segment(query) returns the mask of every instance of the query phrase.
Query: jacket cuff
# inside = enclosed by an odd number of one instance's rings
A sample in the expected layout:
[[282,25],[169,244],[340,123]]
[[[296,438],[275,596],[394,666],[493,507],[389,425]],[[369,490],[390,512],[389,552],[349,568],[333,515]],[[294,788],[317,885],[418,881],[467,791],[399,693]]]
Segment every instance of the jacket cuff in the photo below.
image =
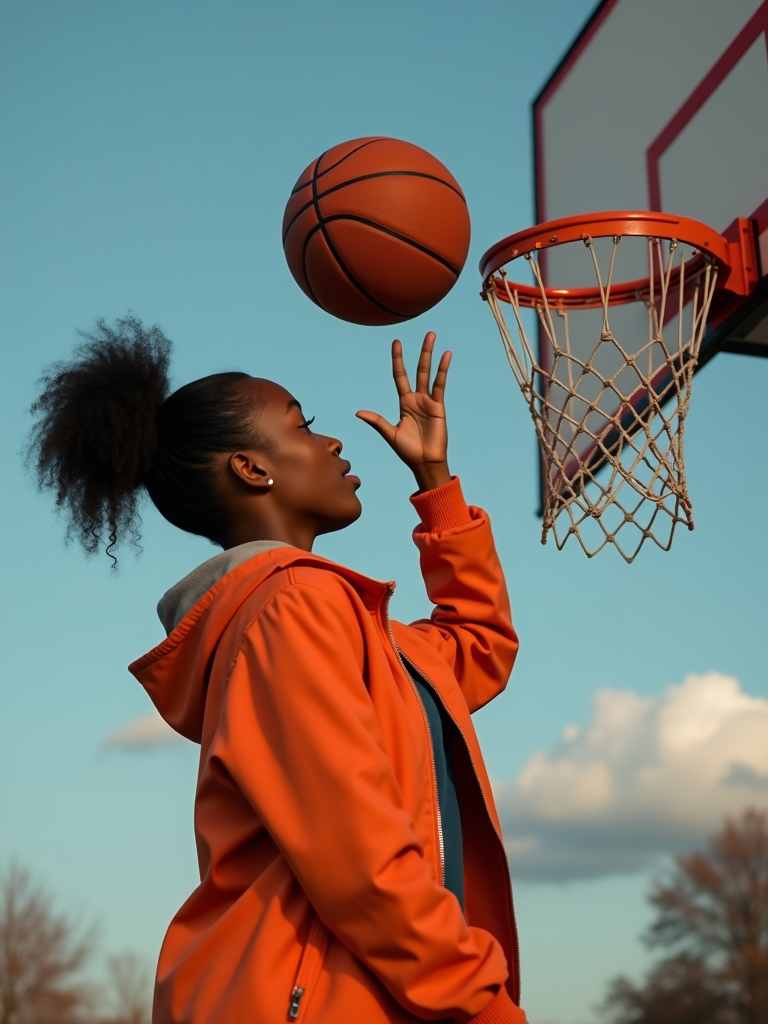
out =
[[472,517],[464,498],[458,477],[453,476],[450,482],[439,487],[412,495],[410,499],[421,520],[424,530],[429,533],[440,533],[469,523]]
[[502,987],[494,998],[479,1015],[471,1019],[470,1024],[527,1024],[526,1013],[514,1003],[507,992],[506,988]]

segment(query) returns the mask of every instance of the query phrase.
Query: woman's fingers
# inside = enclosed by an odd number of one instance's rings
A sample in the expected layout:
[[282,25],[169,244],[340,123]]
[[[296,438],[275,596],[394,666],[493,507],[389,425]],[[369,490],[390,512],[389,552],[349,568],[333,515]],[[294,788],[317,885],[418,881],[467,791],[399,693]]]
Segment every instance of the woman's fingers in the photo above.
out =
[[424,339],[418,363],[416,381],[416,391],[429,394],[429,388],[432,357],[432,353],[436,339],[436,334],[433,332],[428,332]]
[[411,390],[403,358],[402,345],[400,341],[396,339],[392,344],[392,369],[393,377],[398,394],[401,397],[408,394]]
[[[428,332],[424,338],[417,368],[415,393],[425,394],[442,404],[443,402],[448,369],[451,359],[451,352],[446,352],[441,356],[434,382],[430,391],[430,381],[433,352],[436,340],[436,332]],[[392,373],[398,394],[401,399],[413,393],[404,364],[402,343],[397,339],[392,342]]]
[[436,401],[444,405],[444,394],[449,366],[451,361],[452,355],[451,351],[447,351],[442,354],[438,367],[432,390],[432,398]]
[[397,428],[391,424],[381,415],[371,411],[365,410],[361,410],[356,413],[356,417],[372,426],[384,439],[388,444],[393,445],[394,439],[397,432]]

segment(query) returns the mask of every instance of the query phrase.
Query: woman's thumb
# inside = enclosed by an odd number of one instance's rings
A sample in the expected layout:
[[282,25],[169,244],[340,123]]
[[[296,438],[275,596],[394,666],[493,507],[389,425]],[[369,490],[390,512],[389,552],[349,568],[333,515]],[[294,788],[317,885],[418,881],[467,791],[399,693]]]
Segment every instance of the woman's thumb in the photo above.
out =
[[384,439],[388,444],[392,445],[396,434],[396,427],[388,422],[383,416],[374,412],[366,410],[361,410],[356,413],[356,417],[367,423],[375,429]]

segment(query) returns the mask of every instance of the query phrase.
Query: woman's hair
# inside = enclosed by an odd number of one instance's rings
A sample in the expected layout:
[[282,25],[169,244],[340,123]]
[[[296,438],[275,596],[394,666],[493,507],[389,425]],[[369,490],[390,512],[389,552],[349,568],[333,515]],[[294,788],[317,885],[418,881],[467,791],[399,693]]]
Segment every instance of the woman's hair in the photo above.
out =
[[172,345],[157,325],[147,329],[132,314],[117,320],[113,327],[98,318],[92,332],[79,332],[83,340],[70,360],[54,364],[42,375],[40,393],[30,410],[38,418],[28,441],[27,457],[34,470],[39,488],[55,492],[57,508],[67,517],[67,539],[75,538],[89,555],[95,553],[103,543],[116,566],[112,549],[125,539],[138,545],[141,521],[137,506],[144,489],[163,516],[182,530],[219,542],[227,529],[226,512],[218,498],[210,467],[213,454],[266,445],[256,429],[257,408],[241,386],[250,375],[238,372],[218,373],[193,382],[169,395],[169,364]]

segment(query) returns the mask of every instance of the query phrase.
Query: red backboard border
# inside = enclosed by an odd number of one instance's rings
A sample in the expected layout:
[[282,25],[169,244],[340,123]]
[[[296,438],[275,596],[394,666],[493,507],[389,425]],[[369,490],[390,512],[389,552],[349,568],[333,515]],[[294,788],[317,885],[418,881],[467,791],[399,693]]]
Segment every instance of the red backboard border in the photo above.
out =
[[[662,212],[662,201],[659,163],[662,156],[761,35],[765,36],[766,54],[768,60],[768,0],[764,1],[744,27],[692,92],[646,151],[646,161],[650,209]],[[768,217],[768,198],[755,212],[739,211],[739,215],[755,219]],[[765,222],[757,227],[760,233],[768,226]]]

